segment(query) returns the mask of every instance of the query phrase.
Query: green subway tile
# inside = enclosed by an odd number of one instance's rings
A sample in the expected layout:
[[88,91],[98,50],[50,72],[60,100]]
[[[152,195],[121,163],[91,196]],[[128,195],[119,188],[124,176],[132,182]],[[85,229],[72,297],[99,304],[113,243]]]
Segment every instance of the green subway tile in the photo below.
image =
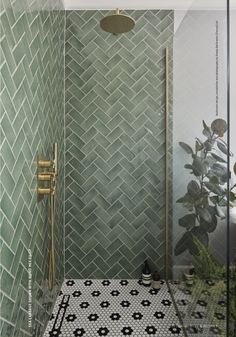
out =
[[118,225],[123,218],[121,214],[117,213],[113,216],[112,217],[108,223],[111,229],[112,228],[113,228]]
[[118,200],[112,204],[107,211],[108,212],[110,216],[114,216],[123,206],[123,204]]
[[126,257],[129,261],[133,260],[135,256],[129,248],[130,247],[126,246],[123,242],[121,246],[120,246],[119,250],[122,254],[123,256],[127,256]]
[[110,202],[107,201],[103,196],[99,194],[100,195],[96,195],[96,203],[100,205],[103,209],[107,210],[110,206]]
[[112,169],[108,171],[107,176],[110,178],[108,179],[112,179],[116,177],[122,169],[122,166],[120,164],[116,164],[118,165],[115,165]]
[[103,122],[98,120],[94,125],[95,128],[106,137],[110,132],[110,131],[107,127]]
[[[15,227],[14,237],[9,240],[8,233],[4,227],[3,238],[15,253],[11,269],[12,276],[19,281],[14,283],[15,287],[11,295],[17,304],[10,310],[11,314],[8,318],[11,324],[11,320],[16,317],[15,330],[12,335],[25,337],[25,325],[27,321],[27,312],[20,309],[26,304],[17,299],[18,290],[22,285],[26,286],[27,274],[19,272],[19,266],[23,263],[27,266],[26,251],[22,252],[23,247],[21,241],[26,245],[31,241],[31,246],[41,245],[37,250],[37,264],[41,266],[43,261],[47,256],[44,244],[46,237],[46,227],[41,222],[40,233],[45,238],[39,238],[37,223],[38,216],[45,217],[45,208],[36,204],[36,199],[34,175],[36,171],[36,159],[39,143],[49,144],[52,139],[57,139],[62,146],[63,136],[63,43],[62,37],[63,25],[63,15],[58,12],[55,16],[52,10],[48,11],[46,22],[43,11],[39,10],[34,15],[26,2],[22,3],[20,9],[17,2],[6,8],[7,16],[2,12],[3,18],[10,20],[4,24],[10,29],[2,32],[7,34],[4,40],[9,42],[7,47],[5,43],[5,64],[10,72],[13,82],[9,81],[7,83],[10,96],[5,89],[2,94],[3,105],[6,110],[10,124],[4,123],[6,143],[3,143],[3,156],[5,164],[4,180],[7,184],[5,187],[7,191],[11,188],[11,201],[2,204],[11,221],[11,225]],[[42,335],[42,327],[49,316],[50,308],[48,307],[46,315],[38,315],[38,321],[33,320],[33,325],[37,336]],[[26,228],[22,230],[20,217],[21,211],[25,221],[30,228],[30,233]],[[44,270],[38,267],[37,272],[39,280],[44,278]],[[54,15],[54,19],[58,16],[60,20],[52,20],[51,30],[48,29],[49,17]],[[39,304],[34,303],[35,312],[46,311],[43,307],[39,308]],[[29,218],[23,205],[27,205],[32,214]],[[49,153],[46,145],[42,145],[44,154]],[[55,46],[50,40],[56,43],[58,53],[55,53]],[[8,81],[9,72],[4,74],[6,80]],[[45,285],[37,283],[37,289]],[[57,267],[63,269],[61,261]],[[62,194],[59,190],[58,197],[61,198]],[[56,240],[61,240],[59,233]],[[54,113],[57,118],[52,120]],[[57,0],[55,6],[60,6]],[[47,69],[50,65],[50,75]],[[62,226],[61,220],[57,226]],[[45,251],[45,257],[40,253]],[[8,258],[4,256],[5,264]],[[15,181],[16,187],[12,186]],[[63,177],[63,166],[61,172]],[[14,39],[10,39],[14,34]]]
[[95,251],[94,250],[90,250],[90,251],[82,260],[83,264],[87,266],[88,265],[94,260],[97,255]]
[[108,253],[106,249],[104,249],[103,245],[99,243],[98,243],[94,249],[99,257],[104,258],[102,259],[106,259],[108,255]]
[[89,264],[89,265],[84,268],[84,277],[86,278],[90,278],[90,277],[93,273],[96,268],[96,266],[93,262]]
[[[88,256],[89,265],[79,264],[79,256],[73,259],[73,263],[65,263],[68,274],[79,278],[91,276],[112,277],[139,277],[141,265],[147,253],[152,254],[156,264],[160,263],[155,253],[158,243],[154,238],[164,226],[159,217],[164,206],[164,194],[160,192],[161,173],[164,169],[164,161],[159,159],[164,153],[164,124],[156,113],[164,101],[163,52],[161,45],[165,39],[169,45],[173,34],[173,13],[169,11],[126,11],[136,18],[135,33],[131,32],[117,37],[95,29],[106,11],[85,11],[78,12],[70,11],[67,16],[66,51],[66,90],[69,98],[66,102],[66,134],[67,139],[66,146],[69,153],[66,169],[66,180],[69,184],[66,188],[66,199],[71,200],[71,195],[76,195],[77,203],[66,202],[66,219],[68,227],[73,220],[76,224],[82,213],[76,207],[82,203],[84,215],[82,225],[75,228],[77,241],[83,235],[82,251],[84,260]],[[67,234],[65,240],[67,255],[71,258],[70,249],[72,237]],[[73,151],[73,142],[85,155],[81,162],[77,151]],[[142,247],[134,245],[147,234],[147,240],[142,241]],[[116,265],[113,255],[117,252],[119,261]],[[94,248],[96,252],[96,259],[90,254]],[[71,175],[72,170],[78,171],[79,175]],[[150,250],[146,249],[147,241],[150,241]],[[164,256],[164,246],[158,254]],[[82,140],[84,146],[80,147],[78,139]],[[137,257],[131,250],[135,246]],[[79,176],[83,185],[77,184]],[[81,30],[81,22],[85,26]],[[83,101],[79,103],[79,96]],[[170,63],[170,76],[172,68]],[[108,251],[103,247],[109,247]],[[158,208],[158,219],[156,213]]]
[[134,206],[135,208],[135,205],[130,198],[123,194],[120,198],[120,202],[124,205],[126,205],[126,206],[130,211],[133,210]]
[[120,230],[119,223],[116,223],[116,227],[114,228],[110,227],[113,229],[106,235],[108,236],[106,236],[109,241],[114,241],[118,236],[120,232]]
[[123,269],[117,274],[117,278],[120,279],[129,279],[130,277],[130,273],[129,273]]
[[[107,147],[107,151],[112,155],[113,154],[122,146],[122,141],[121,143],[120,139],[116,139],[114,142],[113,141],[109,147]],[[117,155],[116,153],[116,157],[117,159]],[[120,154],[121,156],[121,153]]]
[[14,332],[14,325],[12,325],[8,322],[2,321],[1,324],[1,328],[0,332],[1,336],[12,337]]
[[119,263],[120,265],[124,265],[126,270],[128,273],[132,273],[133,269],[133,266],[131,262],[130,264],[130,262],[126,257],[122,257],[124,258],[120,259]]
[[120,146],[123,143],[119,140],[117,140],[114,142],[114,146],[116,150],[114,151],[116,152],[111,153],[111,147],[110,150],[111,156],[108,161],[107,164],[108,162],[109,167],[113,167],[115,165],[120,161],[123,156],[122,155],[118,150]]
[[104,193],[107,193],[107,189],[106,188],[108,184],[109,184],[111,180],[107,177],[107,175],[103,173],[103,171],[99,169],[100,170],[97,170],[95,175],[96,181],[97,183],[99,180],[99,185],[96,187],[102,191],[103,189],[103,188],[100,183],[100,181],[103,185],[104,183]]
[[14,255],[11,249],[4,244],[3,243],[1,250],[1,262],[2,266],[6,268],[6,269],[10,269],[10,265],[11,266],[14,259]]
[[[102,279],[103,277],[104,279],[104,275],[106,275],[106,273],[109,268],[109,264],[108,264],[99,256],[97,256],[94,261],[95,266],[100,269],[103,273]],[[96,273],[97,275],[97,272]]]
[[3,217],[3,219],[1,219],[1,235],[3,239],[7,244],[9,246],[11,242],[13,235],[14,231],[13,227],[12,227],[10,222],[5,218],[7,217]]
[[13,190],[14,190],[15,184],[15,183],[7,167],[5,166],[2,171],[1,173],[1,177],[3,185],[4,186],[6,191],[7,191],[9,195],[11,195]]
[[5,270],[3,270],[1,277],[2,290],[3,290],[9,297],[12,289],[12,288],[14,280],[14,278]]
[[3,212],[6,216],[9,222],[10,221],[11,223],[12,213],[13,209],[14,211],[14,206],[11,200],[5,192],[2,197],[1,203],[1,207]]
[[111,278],[115,278],[119,272],[120,270],[120,264],[117,263],[115,264],[109,269],[107,273],[108,273],[110,279]]

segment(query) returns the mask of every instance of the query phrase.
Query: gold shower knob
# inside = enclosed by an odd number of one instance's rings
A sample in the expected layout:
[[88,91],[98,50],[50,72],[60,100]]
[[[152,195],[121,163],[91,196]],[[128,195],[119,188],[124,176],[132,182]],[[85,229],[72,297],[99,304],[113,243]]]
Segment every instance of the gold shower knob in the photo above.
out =
[[43,168],[47,168],[52,166],[53,165],[53,161],[49,160],[38,160],[38,167]]
[[51,192],[51,188],[40,188],[42,187],[38,188],[38,195],[49,195]]
[[50,181],[51,177],[51,175],[46,173],[42,173],[38,174],[38,180],[41,181]]

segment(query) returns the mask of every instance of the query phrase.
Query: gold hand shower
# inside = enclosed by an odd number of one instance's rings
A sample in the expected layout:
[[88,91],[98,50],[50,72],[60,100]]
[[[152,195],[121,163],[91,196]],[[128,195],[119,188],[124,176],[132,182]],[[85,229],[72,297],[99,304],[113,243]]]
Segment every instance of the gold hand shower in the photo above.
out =
[[[49,260],[48,284],[50,290],[53,289],[54,284],[55,280],[55,248],[54,237],[55,227],[56,205],[56,178],[58,174],[58,151],[57,142],[53,146],[53,154],[54,160],[38,160],[38,172],[37,176],[38,182],[38,190],[37,188],[38,195],[38,199],[41,200],[44,195],[50,195],[50,211],[51,233]],[[49,169],[49,171],[44,171],[45,169]]]

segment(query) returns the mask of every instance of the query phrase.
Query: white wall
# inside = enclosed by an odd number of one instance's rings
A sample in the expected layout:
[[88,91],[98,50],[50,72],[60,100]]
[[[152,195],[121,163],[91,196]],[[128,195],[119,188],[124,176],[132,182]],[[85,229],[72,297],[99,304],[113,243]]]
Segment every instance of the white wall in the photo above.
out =
[[[226,100],[226,40],[226,11],[194,11],[190,10],[185,14],[184,18],[176,30],[174,38],[174,66],[173,93],[174,97],[173,126],[173,208],[174,212],[173,217],[173,231],[174,247],[182,235],[183,231],[178,224],[178,219],[182,216],[186,214],[186,210],[182,208],[181,204],[176,204],[176,200],[185,194],[187,183],[191,180],[191,176],[184,167],[184,163],[191,163],[191,159],[178,145],[179,141],[183,141],[194,146],[196,136],[202,139],[202,119],[209,125],[216,117],[216,27],[216,20],[219,24],[219,106],[218,110],[220,118],[227,119]],[[210,235],[210,240],[213,251],[222,257],[225,253],[225,221],[219,223],[216,231]],[[180,265],[190,264],[190,256],[184,253],[174,259],[174,265]],[[175,11],[175,21],[179,23],[183,16],[183,11]]]

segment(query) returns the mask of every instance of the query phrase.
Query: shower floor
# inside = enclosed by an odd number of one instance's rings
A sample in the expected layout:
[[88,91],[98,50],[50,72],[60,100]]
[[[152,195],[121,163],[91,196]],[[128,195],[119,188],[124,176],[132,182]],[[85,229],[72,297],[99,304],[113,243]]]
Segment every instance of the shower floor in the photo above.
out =
[[226,294],[226,285],[224,281],[200,280],[196,278],[193,287],[187,287],[184,282],[169,282],[173,294],[181,317],[187,333],[189,337],[226,337],[226,305],[227,301]]
[[60,336],[61,337],[97,337],[101,336],[114,337],[130,336],[135,337],[144,337],[155,336],[159,337],[184,336],[179,320],[166,283],[162,281],[161,290],[155,290],[149,287],[147,288],[141,285],[139,280],[65,280],[55,305],[52,316],[45,332],[44,337]]

